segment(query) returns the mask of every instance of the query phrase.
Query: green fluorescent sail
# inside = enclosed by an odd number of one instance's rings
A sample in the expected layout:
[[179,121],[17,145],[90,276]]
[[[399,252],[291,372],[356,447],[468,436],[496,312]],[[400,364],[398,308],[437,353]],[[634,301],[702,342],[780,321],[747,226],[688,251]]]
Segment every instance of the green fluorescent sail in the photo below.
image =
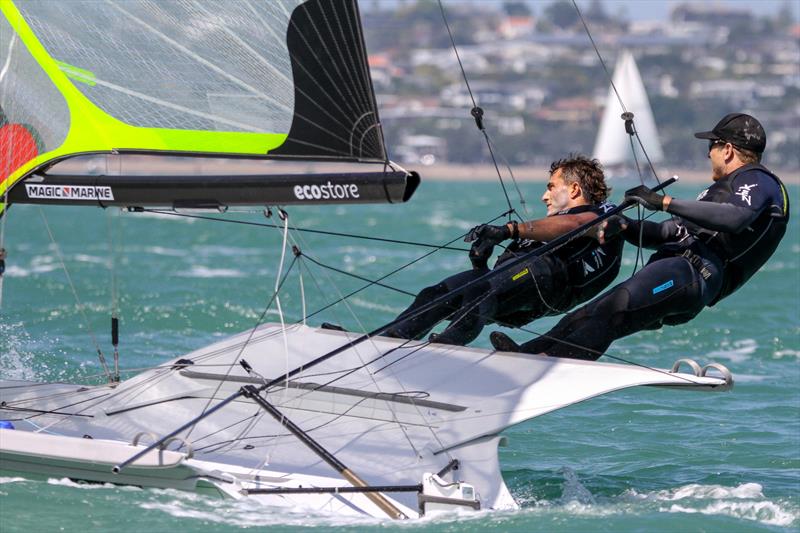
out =
[[386,155],[372,86],[356,0],[176,0],[168,2],[151,0],[107,1],[0,0],[0,52],[7,61],[0,80],[0,106],[7,123],[25,128],[36,141],[37,156],[0,179],[0,197],[23,177],[51,162],[80,154],[145,152],[162,154],[227,155],[303,160],[318,159],[385,163]]

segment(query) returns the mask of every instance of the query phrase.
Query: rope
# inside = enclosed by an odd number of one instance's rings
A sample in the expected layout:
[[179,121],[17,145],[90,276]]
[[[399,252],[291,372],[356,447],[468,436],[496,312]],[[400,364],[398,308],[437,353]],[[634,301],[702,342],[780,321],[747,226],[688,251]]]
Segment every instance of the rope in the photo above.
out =
[[[272,305],[272,302],[278,297],[278,293],[287,279],[289,274],[297,261],[297,257],[294,257],[282,279],[276,285],[276,287],[261,314],[252,328],[247,338],[241,345],[239,350],[224,376],[219,382],[213,393],[209,397],[207,402],[201,413],[201,415],[207,411],[211,403],[215,398],[219,390],[226,381],[232,370],[236,365],[241,357],[242,353],[249,343]],[[187,433],[187,437],[193,431],[196,426],[192,426]]]
[[[376,237],[345,233],[294,227],[290,225],[289,229],[293,231],[326,235],[398,244],[402,244],[428,248],[435,248],[436,250],[469,251],[465,248],[451,247],[447,245],[442,246],[434,244]],[[222,218],[177,212],[159,209],[141,209],[134,212],[144,212],[189,218],[221,222],[251,226],[282,229],[281,225],[272,224]]]
[[[628,111],[614,83],[613,79],[601,54],[594,40],[587,24],[580,9],[577,4],[576,0],[571,0],[574,7],[579,17],[587,35],[607,77],[609,80],[613,91],[623,111],[623,119],[626,120],[626,130],[631,137],[636,137],[638,143],[653,175],[658,183],[661,183],[654,166],[633,124],[633,113]],[[632,150],[641,182],[643,183],[643,177],[639,167],[634,148],[632,143]],[[627,130],[629,122],[631,129]]]
[[114,381],[104,356],[86,315],[83,304],[81,302],[58,245],[52,232],[43,209],[39,208],[39,210],[47,232],[53,245],[57,256],[60,262],[77,305],[77,308],[83,319],[85,326],[96,349],[99,360],[109,381]]
[[[484,111],[477,104],[462,62],[447,17],[442,0],[438,0],[438,3],[446,29],[468,92],[473,105],[470,113],[475,120],[476,125],[483,135],[485,139],[490,156],[507,203],[509,214],[509,221],[511,218],[511,213],[515,212],[510,200],[507,189],[501,174],[494,152],[491,140],[483,124],[483,117]],[[524,200],[512,172],[511,177],[520,196],[520,202],[524,205]]]
[[367,278],[323,263],[304,253],[301,254],[313,263],[319,266],[350,277],[363,281],[368,282],[368,286],[375,285],[403,294],[414,297],[415,293],[384,284],[375,280],[371,280]]
[[[373,281],[351,292],[337,300],[329,304],[306,316],[305,319],[310,318],[345,300],[366,289],[373,285],[378,283],[395,274],[400,271],[405,269],[435,253],[437,250],[433,250],[395,269]],[[465,233],[447,242],[441,249],[443,249],[448,245],[464,237]],[[502,213],[486,223],[491,223],[504,216],[509,212]]]
[[114,233],[114,225],[111,211],[106,211],[109,252],[109,265],[111,293],[112,342],[114,351],[113,355],[114,373],[114,381],[119,381],[120,374],[119,369],[119,355],[118,346],[114,343],[115,339],[115,330],[119,315],[119,300],[118,281],[116,269],[115,253],[113,233]]

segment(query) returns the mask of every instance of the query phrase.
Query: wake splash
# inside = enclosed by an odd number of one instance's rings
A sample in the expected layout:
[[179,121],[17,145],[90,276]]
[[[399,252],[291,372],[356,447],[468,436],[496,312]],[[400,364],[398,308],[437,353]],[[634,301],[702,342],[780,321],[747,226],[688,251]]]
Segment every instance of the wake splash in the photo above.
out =
[[672,513],[698,513],[708,515],[723,515],[740,519],[756,521],[769,525],[790,526],[798,519],[797,509],[793,512],[785,508],[779,503],[766,499],[763,493],[763,487],[757,483],[744,483],[734,487],[727,487],[719,485],[708,485],[692,484],[672,489],[640,494],[633,490],[629,491],[630,498],[652,501],[661,503],[672,502],[669,506],[661,506],[659,510]]
[[37,375],[34,369],[34,354],[25,350],[32,340],[21,322],[15,323],[0,323],[0,367],[2,371],[0,375],[5,379],[29,380],[33,381],[37,379]]
[[557,517],[564,514],[576,517],[592,518],[605,517],[644,516],[664,513],[693,514],[728,517],[744,521],[758,522],[769,526],[792,527],[800,520],[800,509],[793,501],[779,499],[770,501],[763,493],[763,486],[757,483],[742,483],[736,486],[690,484],[669,489],[641,492],[635,489],[629,489],[615,496],[594,495],[582,484],[574,471],[564,467],[559,471],[563,476],[562,495],[549,501],[516,495],[523,507],[522,513],[529,513]]

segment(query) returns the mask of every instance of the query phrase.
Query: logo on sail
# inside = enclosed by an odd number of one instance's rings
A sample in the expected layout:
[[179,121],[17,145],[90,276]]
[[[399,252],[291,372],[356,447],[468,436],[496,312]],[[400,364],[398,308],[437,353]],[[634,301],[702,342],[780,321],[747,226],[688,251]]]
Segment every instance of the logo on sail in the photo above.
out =
[[360,192],[358,186],[352,183],[348,184],[333,184],[329,180],[326,184],[318,185],[296,185],[293,190],[295,197],[299,200],[328,200],[332,199],[339,200],[352,198],[356,199],[360,197]]
[[25,184],[27,194],[29,198],[34,199],[73,200],[90,200],[113,201],[114,197],[111,187],[105,186],[91,186],[57,185]]

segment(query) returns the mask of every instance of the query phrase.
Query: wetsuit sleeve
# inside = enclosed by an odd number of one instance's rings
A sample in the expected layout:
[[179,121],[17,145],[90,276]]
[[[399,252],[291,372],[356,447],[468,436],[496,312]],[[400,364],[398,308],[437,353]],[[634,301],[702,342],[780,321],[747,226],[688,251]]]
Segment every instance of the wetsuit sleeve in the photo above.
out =
[[734,193],[728,203],[718,203],[707,201],[697,201],[673,199],[669,205],[667,211],[708,229],[736,234],[744,230],[760,215],[762,211],[770,206],[776,193],[777,185],[773,179],[762,173],[748,172],[736,177],[732,185]]
[[760,210],[755,210],[751,208],[738,206],[728,203],[719,203],[674,199],[670,204],[668,212],[679,216],[710,230],[734,233],[738,233],[750,225],[760,214]]
[[646,248],[656,248],[666,242],[674,240],[678,235],[678,225],[674,220],[670,219],[659,223],[650,221],[640,221],[626,218],[627,228],[624,230],[623,235],[626,241],[636,246],[640,246]]

